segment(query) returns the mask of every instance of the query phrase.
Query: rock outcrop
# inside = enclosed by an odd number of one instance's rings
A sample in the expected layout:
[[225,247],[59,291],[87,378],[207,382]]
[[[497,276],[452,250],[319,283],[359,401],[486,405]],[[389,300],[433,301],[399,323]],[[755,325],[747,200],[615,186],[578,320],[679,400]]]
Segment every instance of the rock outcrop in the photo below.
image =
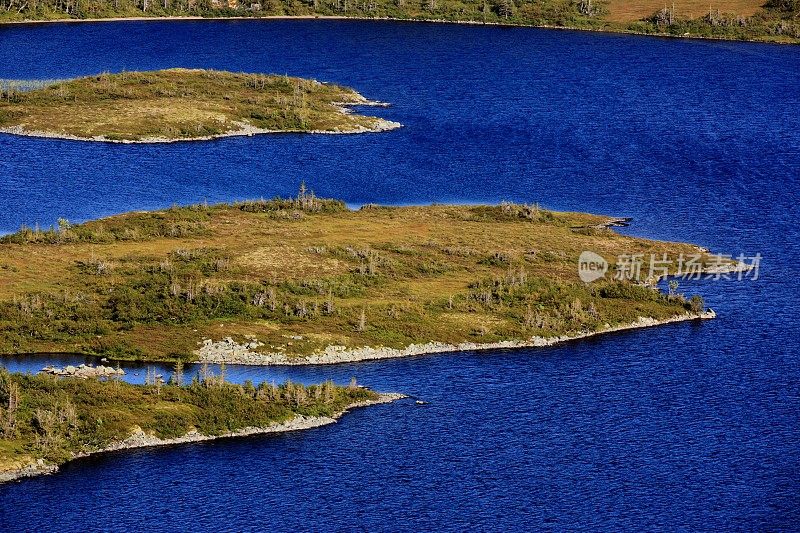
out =
[[44,367],[40,372],[58,376],[71,377],[79,377],[84,379],[91,378],[109,378],[126,374],[122,369],[116,369],[112,367],[102,365],[94,366],[82,364],[77,366],[69,365],[63,368],[48,366]]
[[5,471],[0,471],[0,483],[41,475],[52,474],[58,470],[58,466],[47,463],[42,459],[38,459],[37,461],[13,470]]
[[427,343],[413,344],[401,349],[380,346],[352,348],[338,345],[329,345],[322,351],[306,356],[300,356],[275,352],[261,353],[254,350],[263,344],[253,341],[240,345],[230,338],[215,342],[207,338],[196,352],[200,362],[252,365],[287,365],[330,364],[403,357],[427,354],[451,352],[539,347],[550,346],[568,341],[611,332],[635,329],[688,320],[716,318],[716,314],[712,309],[701,313],[687,313],[664,319],[640,317],[632,323],[615,326],[608,324],[598,330],[554,337],[541,337],[535,336],[526,340],[511,340],[489,343],[466,342],[454,344],[432,341]]

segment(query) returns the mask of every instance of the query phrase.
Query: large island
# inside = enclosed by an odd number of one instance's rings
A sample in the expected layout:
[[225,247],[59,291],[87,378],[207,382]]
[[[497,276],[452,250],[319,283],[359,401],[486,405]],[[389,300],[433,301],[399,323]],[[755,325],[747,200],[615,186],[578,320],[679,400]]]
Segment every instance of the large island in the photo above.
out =
[[[137,212],[74,225],[65,220],[48,230],[26,228],[0,239],[0,353],[62,352],[96,354],[118,359],[154,361],[196,361],[259,364],[328,363],[470,349],[543,345],[607,331],[706,316],[701,297],[687,298],[674,288],[670,295],[652,288],[652,282],[678,269],[678,262],[694,256],[705,269],[714,259],[697,246],[621,236],[610,227],[616,220],[588,214],[551,212],[536,205],[504,203],[500,205],[392,207],[369,205],[351,211],[340,200],[320,199],[303,187],[297,197],[216,205],[195,205],[154,212]],[[597,254],[609,262],[607,275],[588,284],[579,278],[578,265],[582,252]],[[659,269],[650,273],[646,261],[635,277],[623,265],[630,257],[658,258]]]

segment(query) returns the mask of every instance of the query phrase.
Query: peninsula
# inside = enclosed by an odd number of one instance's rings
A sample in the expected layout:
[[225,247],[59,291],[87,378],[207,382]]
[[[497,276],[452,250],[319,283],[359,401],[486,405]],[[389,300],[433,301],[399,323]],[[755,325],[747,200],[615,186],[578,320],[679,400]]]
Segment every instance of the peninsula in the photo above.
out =
[[179,369],[174,373],[168,385],[157,380],[149,385],[133,385],[119,381],[11,374],[0,367],[0,482],[54,472],[62,464],[72,459],[100,452],[202,441],[218,438],[302,430],[333,423],[349,409],[389,402],[405,397],[400,394],[379,394],[352,383],[345,387],[328,382],[309,386],[288,382],[282,385],[246,383],[242,385],[226,383],[223,376],[207,374],[182,386]]
[[376,105],[352,89],[305,79],[283,76],[237,73],[209,70],[170,69],[158,71],[105,74],[66,81],[58,81],[30,91],[18,91],[13,85],[0,88],[0,132],[43,137],[112,142],[166,142],[209,139],[228,136],[289,132],[320,133],[355,133],[383,131],[398,128],[400,124],[379,118],[349,113],[348,105]]
[[[552,212],[534,204],[386,207],[370,205],[351,211],[342,201],[318,198],[303,186],[296,197],[215,205],[194,205],[153,212],[136,212],[75,225],[64,220],[49,230],[24,228],[0,239],[0,353],[64,352],[98,354],[113,359],[156,361],[200,361],[257,364],[331,363],[467,349],[539,346],[603,332],[708,316],[701,297],[656,291],[650,284],[668,272],[675,274],[680,257],[696,256],[703,268],[711,267],[714,259],[698,246],[622,236],[611,228],[618,220],[596,215]],[[624,256],[659,257],[662,269],[652,275],[642,266],[640,279],[613,279]],[[609,261],[608,275],[589,284],[578,279],[578,258],[584,250],[598,254]]]

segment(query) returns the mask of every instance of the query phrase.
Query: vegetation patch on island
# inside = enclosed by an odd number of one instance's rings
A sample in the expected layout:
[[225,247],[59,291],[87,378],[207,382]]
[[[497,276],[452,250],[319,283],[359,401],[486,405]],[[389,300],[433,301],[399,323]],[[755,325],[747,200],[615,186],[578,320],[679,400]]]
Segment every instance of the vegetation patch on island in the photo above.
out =
[[[373,347],[403,348],[416,343],[491,343],[594,332],[647,319],[662,320],[688,313],[698,315],[703,309],[702,297],[686,298],[675,288],[668,294],[654,289],[644,270],[642,281],[612,279],[618,257],[634,254],[670,258],[664,266],[674,274],[680,256],[699,254],[707,264],[713,260],[697,246],[622,236],[609,227],[609,217],[549,211],[534,204],[398,207],[366,206],[353,212],[338,200],[321,199],[303,188],[296,198],[178,207],[156,212],[137,212],[75,225],[65,220],[48,230],[26,228],[0,239],[0,353],[79,352],[133,360],[197,360],[204,345],[225,341],[233,351],[243,349],[255,354],[281,354],[287,361],[326,351]],[[587,249],[611,261],[607,277],[587,285],[578,278],[578,258]]]
[[402,395],[381,395],[352,383],[344,388],[329,382],[309,386],[288,382],[282,385],[246,383],[242,385],[226,383],[223,376],[207,374],[183,386],[181,382],[181,371],[178,365],[169,383],[155,381],[148,385],[133,385],[119,381],[11,374],[0,367],[0,481],[50,472],[58,465],[76,457],[101,451],[201,440],[208,438],[304,429],[330,423],[350,407],[390,401]]
[[105,74],[66,81],[57,81],[34,90],[20,91],[14,83],[0,86],[0,131],[39,136],[102,141],[133,142],[160,142],[216,138],[224,136],[280,132],[355,133],[392,129],[400,125],[380,118],[353,114],[344,106],[374,104],[352,89],[295,77],[205,70],[171,69],[158,71]]

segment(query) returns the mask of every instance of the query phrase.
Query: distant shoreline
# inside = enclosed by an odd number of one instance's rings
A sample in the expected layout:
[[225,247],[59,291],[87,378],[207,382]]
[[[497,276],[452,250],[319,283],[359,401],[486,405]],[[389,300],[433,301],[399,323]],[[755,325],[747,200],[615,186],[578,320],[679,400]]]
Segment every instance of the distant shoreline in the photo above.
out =
[[95,23],[137,21],[179,21],[272,20],[348,20],[445,24],[490,26],[514,28],[529,28],[602,33],[609,34],[679,39],[742,42],[769,44],[792,45],[797,43],[766,39],[742,39],[712,36],[691,35],[676,35],[665,33],[653,33],[639,32],[623,28],[617,28],[609,27],[597,29],[584,27],[522,24],[468,20],[425,19],[411,18],[351,16],[335,15],[274,15],[252,16],[171,16],[148,16],[95,18],[83,19],[67,18],[43,20],[29,19],[14,21],[0,21],[0,26],[7,25],[27,25],[61,23]]
[[[177,438],[161,439],[153,435],[146,434],[140,430],[134,432],[124,440],[100,449],[74,455],[69,461],[98,454],[123,450],[199,442],[228,438],[275,433],[282,433],[310,429],[335,423],[351,409],[389,403],[409,397],[399,393],[380,393],[377,399],[353,403],[332,416],[315,416],[309,417],[298,415],[288,421],[264,427],[248,427],[218,435],[204,435],[193,431]],[[59,466],[41,461],[20,468],[0,472],[0,484],[8,482],[36,476],[57,473]]]

